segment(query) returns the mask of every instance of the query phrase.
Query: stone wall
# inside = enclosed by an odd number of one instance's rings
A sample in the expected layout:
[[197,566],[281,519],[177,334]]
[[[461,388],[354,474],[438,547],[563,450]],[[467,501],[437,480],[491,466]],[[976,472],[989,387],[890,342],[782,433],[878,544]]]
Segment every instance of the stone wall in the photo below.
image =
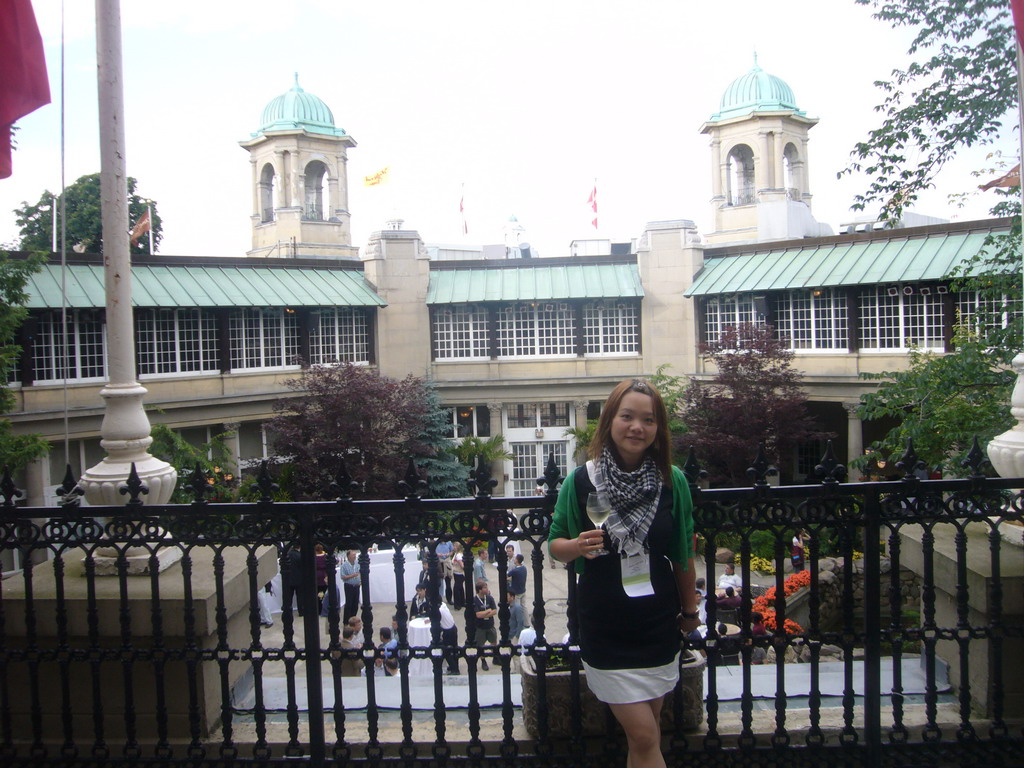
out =
[[[838,629],[843,625],[845,558],[824,558],[819,561],[818,585],[819,589],[819,628],[828,631]],[[919,610],[921,590],[920,576],[910,570],[901,567],[899,574],[902,610]],[[810,626],[810,588],[804,588],[793,594],[786,602],[786,615],[806,629]],[[878,601],[881,610],[882,626],[886,627],[891,623],[889,589],[892,564],[888,558],[881,558],[878,564],[881,580]],[[864,575],[866,566],[862,559],[852,563],[853,615],[858,623],[863,615],[865,603]],[[807,646],[794,647],[787,649],[786,660],[792,662],[810,662],[810,650]],[[821,658],[843,659],[842,649],[832,645],[822,645]],[[768,649],[768,663],[774,662],[774,649]]]

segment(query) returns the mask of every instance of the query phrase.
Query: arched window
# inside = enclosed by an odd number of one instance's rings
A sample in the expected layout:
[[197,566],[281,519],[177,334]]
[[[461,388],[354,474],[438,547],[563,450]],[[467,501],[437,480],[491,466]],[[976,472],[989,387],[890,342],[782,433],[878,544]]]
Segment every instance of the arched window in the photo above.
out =
[[798,151],[794,144],[788,143],[785,148],[783,155],[784,183],[789,198],[793,200],[800,200],[801,196],[800,173],[799,174],[800,163]]
[[754,186],[754,159],[752,150],[748,146],[740,144],[733,148],[728,155],[728,199],[730,205],[749,205],[755,203]]
[[274,208],[276,180],[276,175],[272,163],[268,163],[263,166],[260,178],[259,187],[260,213],[262,223],[270,222],[274,220]]
[[328,178],[327,168],[322,161],[312,161],[305,167],[305,201],[304,218],[308,220],[321,221],[328,219],[326,203],[330,203],[326,199],[325,188]]

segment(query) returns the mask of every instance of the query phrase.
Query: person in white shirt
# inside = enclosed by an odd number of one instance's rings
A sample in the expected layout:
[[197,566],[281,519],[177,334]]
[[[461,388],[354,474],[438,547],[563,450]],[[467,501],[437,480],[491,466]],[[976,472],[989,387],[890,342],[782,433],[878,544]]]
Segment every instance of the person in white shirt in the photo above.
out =
[[717,591],[724,595],[725,589],[731,586],[738,593],[742,591],[742,581],[740,576],[735,573],[735,566],[728,562],[725,566],[725,572],[719,578],[717,584]]
[[445,649],[448,674],[459,674],[458,657],[458,632],[454,618],[447,604],[442,601],[439,605],[441,636],[442,643]]

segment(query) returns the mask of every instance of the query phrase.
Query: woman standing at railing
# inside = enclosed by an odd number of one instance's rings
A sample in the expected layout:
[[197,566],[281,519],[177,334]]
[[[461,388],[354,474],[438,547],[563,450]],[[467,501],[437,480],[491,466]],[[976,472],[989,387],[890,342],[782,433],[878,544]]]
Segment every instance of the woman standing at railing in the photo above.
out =
[[[621,382],[608,397],[590,448],[591,459],[562,484],[549,533],[549,552],[561,562],[573,562],[579,581],[577,596],[580,647],[588,686],[599,699],[608,703],[627,735],[629,768],[662,767],[660,716],[664,696],[674,689],[679,677],[680,630],[686,634],[698,627],[693,554],[692,504],[685,476],[672,464],[667,412],[659,392],[645,380],[631,379]],[[606,517],[604,532],[587,517]]]

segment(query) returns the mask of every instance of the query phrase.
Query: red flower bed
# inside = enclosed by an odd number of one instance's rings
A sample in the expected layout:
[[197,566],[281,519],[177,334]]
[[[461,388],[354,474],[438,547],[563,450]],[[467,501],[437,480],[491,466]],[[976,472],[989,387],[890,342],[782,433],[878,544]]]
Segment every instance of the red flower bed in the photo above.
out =
[[[774,606],[776,598],[776,588],[773,586],[763,595],[755,599],[751,609],[762,614],[766,628],[772,632],[778,631],[777,616]],[[784,597],[789,597],[800,589],[810,585],[810,571],[801,571],[791,575],[784,581]],[[784,625],[785,634],[801,634],[803,630],[800,625],[790,619],[786,619]]]

